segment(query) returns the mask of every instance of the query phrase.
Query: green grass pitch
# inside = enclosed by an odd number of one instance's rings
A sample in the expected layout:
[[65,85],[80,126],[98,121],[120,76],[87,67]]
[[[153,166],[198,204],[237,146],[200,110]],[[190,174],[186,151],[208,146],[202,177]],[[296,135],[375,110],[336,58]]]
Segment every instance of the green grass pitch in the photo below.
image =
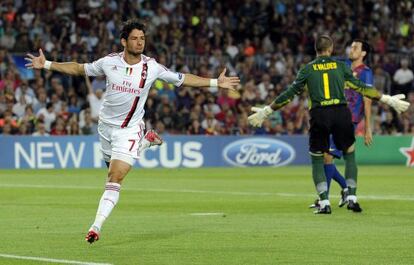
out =
[[[105,224],[99,241],[91,245],[84,242],[84,237],[94,217],[103,188],[107,170],[0,170],[0,255],[28,256],[70,261],[118,264],[215,265],[298,264],[414,264],[414,168],[386,166],[360,166],[359,171],[359,200],[364,211],[361,215],[337,207],[339,187],[333,182],[331,201],[334,210],[332,216],[316,216],[306,207],[314,200],[315,196],[310,167],[197,169],[134,169],[127,177],[123,184],[119,203]],[[0,264],[50,264],[44,261],[19,260],[0,256]],[[224,213],[216,215],[193,215],[196,213]]]

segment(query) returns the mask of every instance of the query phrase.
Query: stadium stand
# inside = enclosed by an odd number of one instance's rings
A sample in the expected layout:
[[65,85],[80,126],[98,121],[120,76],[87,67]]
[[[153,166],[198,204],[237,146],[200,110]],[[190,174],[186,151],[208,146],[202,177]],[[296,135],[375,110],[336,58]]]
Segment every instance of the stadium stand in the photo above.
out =
[[[321,1],[253,1],[249,0],[209,1],[191,1],[169,0],[159,1],[91,0],[87,1],[45,0],[40,1],[4,0],[0,7],[0,133],[4,135],[72,135],[96,133],[97,114],[105,85],[105,78],[86,80],[82,77],[70,77],[47,71],[30,71],[24,68],[24,54],[43,48],[48,60],[90,62],[112,52],[120,51],[119,30],[121,22],[131,17],[140,17],[147,25],[147,40],[145,54],[155,58],[173,71],[194,73],[206,77],[216,77],[225,66],[232,75],[238,75],[241,79],[240,95],[235,95],[209,88],[198,90],[186,87],[178,88],[161,81],[156,82],[147,102],[146,112],[147,128],[153,128],[162,134],[197,134],[218,135],[235,134],[240,135],[263,134],[286,135],[307,133],[309,117],[306,96],[301,96],[282,110],[275,112],[262,128],[256,129],[248,126],[247,117],[251,106],[259,104],[270,104],[264,99],[274,98],[292,81],[299,67],[313,58],[313,41],[317,33],[329,33],[336,39],[336,55],[344,56],[348,42],[354,38],[366,39],[372,46],[374,51],[368,63],[374,71],[375,86],[381,91],[388,93],[404,92],[411,103],[411,110],[398,117],[386,105],[373,104],[373,134],[414,134],[414,97],[412,68],[414,60],[414,6],[411,1],[394,1],[390,0],[372,1],[331,0]],[[335,8],[338,4],[342,5],[341,9]]]

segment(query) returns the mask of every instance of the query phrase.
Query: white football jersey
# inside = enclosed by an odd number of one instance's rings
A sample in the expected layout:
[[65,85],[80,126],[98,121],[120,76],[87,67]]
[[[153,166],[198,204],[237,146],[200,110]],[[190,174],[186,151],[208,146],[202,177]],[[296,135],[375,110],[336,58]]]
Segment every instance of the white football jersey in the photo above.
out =
[[100,121],[113,126],[128,127],[138,126],[140,120],[142,120],[145,113],[144,107],[151,87],[154,81],[160,79],[180,87],[184,80],[184,74],[173,72],[161,64],[157,63],[154,59],[141,54],[141,61],[135,65],[131,65],[126,62],[123,57],[123,52],[119,53],[112,53],[91,63],[84,64],[85,73],[89,76],[106,76],[106,89],[103,102],[100,110],[99,117]]

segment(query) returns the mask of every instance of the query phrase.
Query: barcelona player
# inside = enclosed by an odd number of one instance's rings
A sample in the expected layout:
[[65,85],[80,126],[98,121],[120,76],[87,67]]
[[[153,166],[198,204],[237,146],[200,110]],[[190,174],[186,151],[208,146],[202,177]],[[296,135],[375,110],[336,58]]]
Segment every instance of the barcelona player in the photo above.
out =
[[311,104],[310,109],[309,151],[312,164],[312,174],[320,205],[314,213],[321,214],[331,214],[330,202],[328,198],[328,188],[324,168],[324,153],[328,153],[330,145],[329,140],[331,134],[338,151],[342,150],[345,163],[345,174],[348,191],[348,209],[357,212],[361,211],[356,195],[357,185],[357,167],[354,148],[355,138],[351,112],[348,108],[344,90],[346,86],[369,98],[380,101],[394,108],[398,114],[407,110],[410,104],[402,99],[406,97],[402,94],[393,96],[382,94],[374,88],[355,78],[350,68],[343,62],[336,60],[331,56],[333,51],[333,41],[329,35],[320,35],[315,41],[316,58],[300,69],[294,82],[269,105],[262,108],[258,107],[252,107],[253,114],[248,117],[249,123],[254,126],[258,127],[276,110],[280,109],[291,101],[295,95],[301,94],[307,85]]
[[[372,143],[372,134],[370,120],[371,122],[371,99],[364,97],[354,90],[345,88],[345,94],[352,116],[352,120],[355,129],[364,118],[364,127],[365,131],[364,136],[364,142],[366,146],[370,146]],[[372,71],[364,62],[365,59],[369,57],[370,49],[370,45],[362,39],[354,39],[352,42],[348,58],[350,59],[345,62],[351,69],[355,77],[362,81],[368,86],[373,86],[373,75]],[[329,192],[331,180],[335,180],[341,187],[341,198],[339,202],[339,207],[345,206],[348,193],[347,183],[345,179],[337,169],[334,163],[334,158],[342,158],[342,152],[338,150],[331,138],[331,143],[330,152],[324,155],[324,168],[327,180],[328,190]],[[313,208],[318,206],[318,201],[314,201],[316,202],[310,206]]]

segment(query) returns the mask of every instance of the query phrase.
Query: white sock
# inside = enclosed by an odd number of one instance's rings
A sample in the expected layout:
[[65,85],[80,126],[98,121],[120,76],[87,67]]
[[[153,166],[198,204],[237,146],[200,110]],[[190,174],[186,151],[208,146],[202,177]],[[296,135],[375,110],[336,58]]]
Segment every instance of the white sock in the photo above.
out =
[[348,195],[347,198],[348,201],[353,201],[355,204],[357,201],[357,197],[354,195]]
[[330,201],[326,199],[325,200],[321,200],[319,201],[320,207],[320,208],[324,208],[326,205],[330,205]]
[[95,220],[91,228],[92,229],[98,232],[100,231],[102,226],[104,222],[109,216],[112,210],[119,200],[120,184],[112,182],[108,182],[107,184],[106,182],[105,190],[100,200]]

